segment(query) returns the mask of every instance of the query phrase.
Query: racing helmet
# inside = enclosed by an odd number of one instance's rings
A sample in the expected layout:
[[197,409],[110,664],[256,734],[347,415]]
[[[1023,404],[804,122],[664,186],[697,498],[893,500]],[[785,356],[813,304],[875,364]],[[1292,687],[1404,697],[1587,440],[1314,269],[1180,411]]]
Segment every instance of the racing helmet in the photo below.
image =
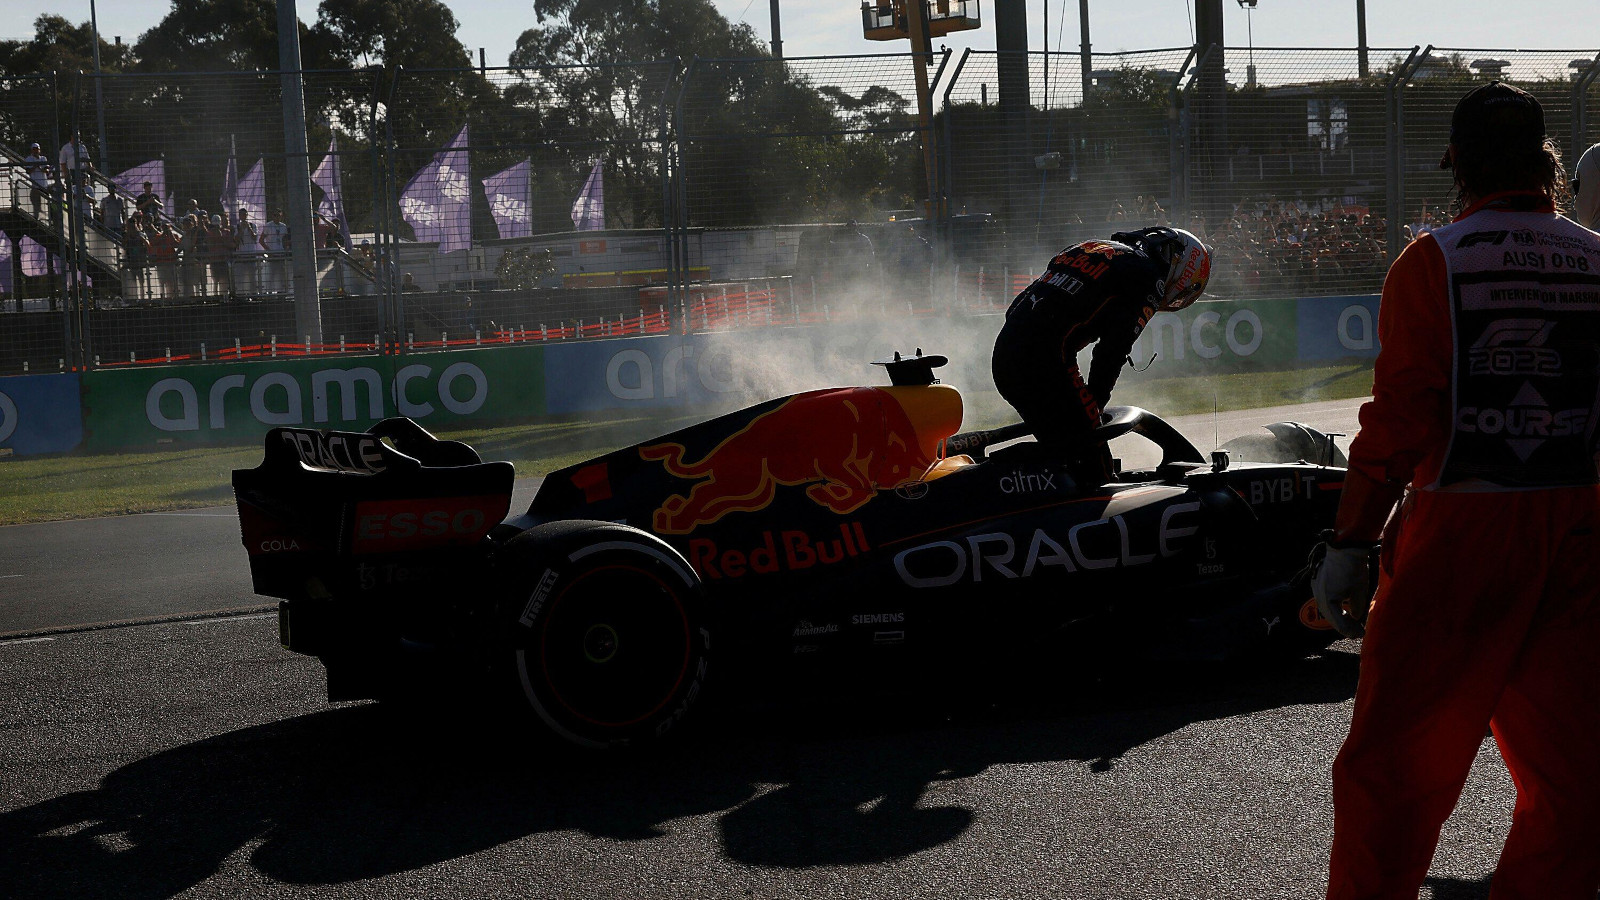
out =
[[1165,292],[1157,308],[1162,311],[1174,311],[1186,308],[1202,295],[1208,283],[1211,265],[1211,249],[1192,233],[1184,230],[1161,226],[1112,235],[1113,240],[1123,241],[1141,247],[1150,258],[1168,264],[1168,271],[1163,283]]
[[1573,170],[1571,184],[1575,199],[1574,217],[1579,224],[1592,230],[1600,230],[1600,144],[1594,144],[1582,155]]

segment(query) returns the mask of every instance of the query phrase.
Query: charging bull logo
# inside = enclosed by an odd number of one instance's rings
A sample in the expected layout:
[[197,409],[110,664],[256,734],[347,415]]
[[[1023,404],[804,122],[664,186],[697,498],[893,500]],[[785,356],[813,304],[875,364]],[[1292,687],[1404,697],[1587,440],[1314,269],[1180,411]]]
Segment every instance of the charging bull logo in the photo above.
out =
[[729,513],[760,510],[771,504],[778,486],[808,485],[804,493],[810,500],[840,515],[855,511],[878,493],[919,479],[935,461],[937,441],[947,436],[938,410],[903,405],[895,395],[879,388],[853,388],[804,393],[761,415],[695,461],[688,462],[683,444],[667,443],[641,447],[641,458],[661,461],[670,475],[697,482],[686,495],[673,495],[653,514],[654,531],[665,534],[686,534],[700,526],[714,523]]

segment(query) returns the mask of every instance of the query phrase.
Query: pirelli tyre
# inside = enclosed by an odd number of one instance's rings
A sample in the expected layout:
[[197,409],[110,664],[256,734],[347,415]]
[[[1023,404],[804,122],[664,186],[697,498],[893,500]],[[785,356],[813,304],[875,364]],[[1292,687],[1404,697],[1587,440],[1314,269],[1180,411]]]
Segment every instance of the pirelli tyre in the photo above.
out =
[[1303,571],[1294,576],[1277,594],[1268,621],[1268,654],[1279,659],[1299,659],[1327,647],[1341,637],[1332,624],[1322,617],[1310,587],[1310,576]]
[[645,745],[662,740],[679,729],[705,688],[711,639],[703,591],[695,573],[675,549],[640,529],[605,522],[573,521],[541,525],[510,540],[499,557],[510,585],[510,652],[520,700],[559,739],[582,748],[608,750]]

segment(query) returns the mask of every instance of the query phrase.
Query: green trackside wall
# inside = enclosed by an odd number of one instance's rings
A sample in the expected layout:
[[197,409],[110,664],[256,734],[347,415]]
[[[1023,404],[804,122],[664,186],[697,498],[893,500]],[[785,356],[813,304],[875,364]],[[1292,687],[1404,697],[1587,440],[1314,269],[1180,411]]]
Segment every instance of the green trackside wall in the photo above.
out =
[[84,443],[90,451],[176,444],[244,443],[262,436],[271,426],[288,425],[358,431],[387,416],[406,415],[431,428],[538,416],[546,412],[543,346],[521,346],[388,357],[283,359],[224,365],[177,366],[91,372],[83,375]]
[[[0,453],[27,454],[199,444],[249,444],[277,424],[360,431],[384,416],[408,415],[433,428],[612,410],[724,406],[828,385],[878,383],[883,377],[865,364],[894,350],[948,354],[952,363],[939,377],[966,390],[990,390],[989,352],[1002,320],[996,315],[968,318],[927,318],[895,323],[865,323],[488,348],[390,357],[294,358],[227,364],[143,367],[54,376],[19,376],[0,379]],[[1129,355],[1144,372],[1126,374],[1130,380],[1278,369],[1376,356],[1376,295],[1201,303],[1181,312],[1156,314]]]

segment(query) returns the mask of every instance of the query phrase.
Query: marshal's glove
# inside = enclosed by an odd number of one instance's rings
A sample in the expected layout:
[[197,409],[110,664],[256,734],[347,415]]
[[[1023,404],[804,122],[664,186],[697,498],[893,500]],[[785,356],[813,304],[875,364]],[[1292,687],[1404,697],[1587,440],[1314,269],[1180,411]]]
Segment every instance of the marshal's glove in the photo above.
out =
[[1371,559],[1374,544],[1334,545],[1331,541],[1331,533],[1325,533],[1324,540],[1313,549],[1311,557],[1311,586],[1320,613],[1340,634],[1350,638],[1364,637],[1366,620],[1373,589]]

